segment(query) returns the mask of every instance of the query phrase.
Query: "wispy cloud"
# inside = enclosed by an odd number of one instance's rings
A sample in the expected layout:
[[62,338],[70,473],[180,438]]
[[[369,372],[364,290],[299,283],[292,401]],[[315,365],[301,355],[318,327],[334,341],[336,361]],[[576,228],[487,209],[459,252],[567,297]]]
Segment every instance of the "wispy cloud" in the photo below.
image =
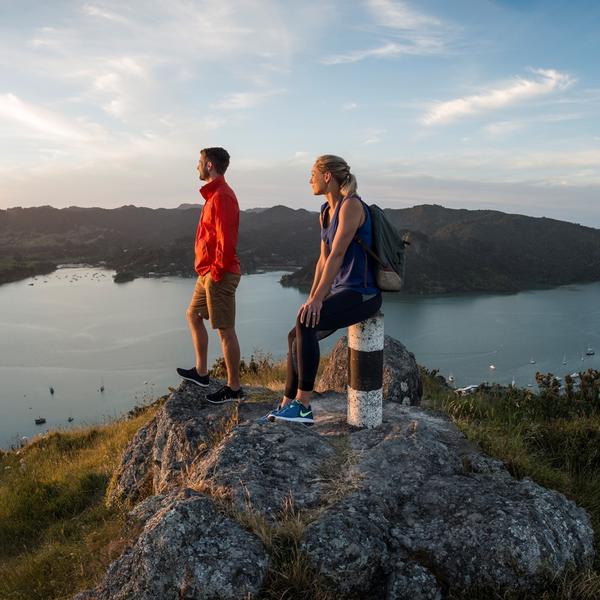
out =
[[269,97],[286,92],[282,89],[274,89],[258,92],[250,91],[233,93],[226,96],[220,101],[212,105],[212,108],[220,110],[243,110],[252,108],[257,106],[264,102]]
[[358,109],[358,104],[355,102],[347,102],[342,105],[342,110],[345,111],[351,111],[356,109],[357,107]]
[[333,55],[326,57],[321,60],[322,64],[329,65],[333,65],[359,62],[371,58],[393,58],[405,55],[421,55],[437,53],[441,48],[441,44],[432,40],[421,40],[412,44],[406,44],[393,42],[389,42],[381,46],[373,48],[353,51],[346,53]]
[[122,15],[99,6],[91,4],[87,4],[83,6],[83,10],[87,15],[104,19],[117,23],[128,24],[129,20]]
[[0,119],[19,124],[35,134],[48,138],[53,138],[57,137],[63,140],[81,141],[89,141],[97,137],[100,132],[99,126],[94,124],[83,125],[75,123],[57,114],[23,101],[12,93],[0,94]]
[[537,79],[528,79],[518,78],[513,82],[503,87],[485,90],[481,93],[435,104],[422,119],[423,123],[427,125],[433,125],[446,123],[475,114],[496,110],[523,102],[567,88],[576,81],[569,75],[552,69],[534,69],[533,73],[537,75]]
[[388,39],[378,46],[336,54],[322,58],[321,63],[328,65],[333,65],[358,62],[368,59],[396,58],[405,55],[428,55],[442,53],[446,47],[446,40],[449,28],[439,19],[412,8],[407,2],[399,0],[367,0],[367,6],[375,22],[381,29],[382,37],[388,38],[393,37],[393,41]]
[[501,121],[489,123],[483,127],[483,131],[491,137],[498,138],[503,138],[515,132],[524,130],[532,126],[557,123],[582,119],[585,116],[581,113],[565,113],[563,114],[548,114],[529,117],[526,119],[520,119]]
[[411,8],[407,2],[399,0],[393,2],[390,0],[368,0],[368,7],[381,25],[402,30],[413,31],[433,27],[439,27],[443,24],[439,19]]
[[495,138],[503,138],[517,131],[523,130],[526,124],[522,121],[501,121],[499,122],[490,123],[484,126],[483,131],[489,136]]
[[365,138],[362,143],[366,145],[376,144],[380,142],[382,137],[388,131],[385,129],[376,129],[367,129],[365,133]]

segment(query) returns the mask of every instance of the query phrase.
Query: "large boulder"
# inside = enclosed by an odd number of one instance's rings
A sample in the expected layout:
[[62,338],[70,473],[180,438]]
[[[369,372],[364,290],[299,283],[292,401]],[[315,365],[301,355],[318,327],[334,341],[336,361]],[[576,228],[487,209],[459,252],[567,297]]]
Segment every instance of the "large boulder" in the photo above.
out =
[[[383,398],[385,400],[406,405],[419,405],[422,397],[422,385],[419,368],[413,354],[407,350],[403,344],[390,336],[384,335]],[[331,353],[327,364],[315,387],[316,391],[336,391],[344,394],[347,390],[348,378],[348,345],[347,336],[343,336],[335,345]]]
[[[315,426],[310,428],[294,423],[256,423],[256,418],[268,410],[270,403],[246,403],[236,407],[206,405],[203,391],[184,384],[170,396],[153,423],[139,431],[135,443],[127,450],[117,480],[121,496],[136,505],[132,514],[144,524],[139,540],[112,565],[100,586],[77,599],[117,600],[155,598],[205,598],[256,597],[265,581],[279,576],[279,567],[266,578],[268,553],[252,530],[263,533],[291,530],[283,522],[294,507],[294,549],[297,545],[311,570],[336,591],[336,597],[439,600],[444,594],[517,593],[534,593],[570,570],[586,570],[593,560],[593,532],[586,512],[557,492],[542,487],[527,479],[514,479],[502,462],[487,456],[469,442],[447,417],[418,407],[384,402],[382,426],[374,429],[355,429],[346,423],[346,394],[332,392],[314,397]],[[255,390],[255,397],[273,395]],[[151,497],[139,503],[143,491]]]
[[235,405],[212,405],[205,402],[205,395],[217,389],[220,385],[218,381],[211,382],[210,388],[202,389],[194,384],[184,381],[177,390],[173,391],[152,420],[136,434],[126,449],[119,467],[114,473],[107,497],[108,505],[124,504],[129,507],[150,494],[158,494],[181,487],[191,464],[211,448],[215,440],[223,436],[235,419]]
[[[350,443],[357,459],[351,470],[355,488],[325,511],[306,528],[301,546],[313,566],[346,595],[368,595],[380,592],[382,576],[389,574],[388,586],[398,579],[397,562],[407,556],[421,568],[402,569],[403,577],[423,577],[425,571],[445,589],[467,592],[478,589],[499,589],[520,592],[539,589],[552,578],[572,567],[587,568],[593,557],[593,533],[587,513],[561,494],[544,488],[527,479],[515,480],[499,461],[484,456],[471,446],[448,419],[416,408],[389,403],[384,406],[384,422],[380,428],[351,433]],[[428,593],[433,598],[437,592],[434,585]]]
[[292,501],[296,509],[315,508],[323,502],[323,484],[316,476],[335,455],[335,451],[324,437],[306,427],[288,423],[262,425],[249,422],[238,426],[225,438],[194,468],[189,480],[191,485],[208,487],[215,490],[226,490],[236,510],[253,509],[271,521]]
[[254,535],[245,530],[235,521],[223,515],[210,498],[185,488],[180,491],[147,500],[149,506],[141,506],[137,511],[145,524],[137,542],[110,566],[103,580],[96,589],[77,595],[73,600],[203,600],[250,599],[258,597],[268,569],[269,558],[261,541]]

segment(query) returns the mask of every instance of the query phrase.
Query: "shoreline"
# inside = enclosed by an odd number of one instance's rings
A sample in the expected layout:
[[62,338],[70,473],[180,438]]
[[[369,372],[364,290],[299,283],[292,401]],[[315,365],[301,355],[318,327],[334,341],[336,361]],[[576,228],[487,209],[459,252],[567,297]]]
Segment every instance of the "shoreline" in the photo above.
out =
[[[121,271],[105,261],[93,262],[44,262],[40,261],[26,266],[20,266],[15,274],[7,276],[4,274],[14,272],[12,267],[3,269],[0,263],[0,287],[4,284],[14,283],[33,277],[51,274],[60,269],[69,268],[84,268],[108,270],[116,272],[113,276],[116,284],[126,283],[140,278],[157,279],[167,277],[178,277],[189,279],[196,277],[196,273],[181,270],[151,271]],[[384,292],[384,294],[393,295],[401,297],[425,297],[430,298],[481,295],[513,295],[525,292],[531,292],[557,289],[562,287],[600,283],[600,279],[560,283],[555,285],[539,285],[514,289],[446,290],[447,291],[404,290],[397,292]],[[282,287],[293,288],[303,292],[310,290],[311,283],[289,282],[295,273],[302,268],[297,265],[266,265],[252,270],[242,271],[242,275],[253,275],[272,272],[286,272],[278,282]]]

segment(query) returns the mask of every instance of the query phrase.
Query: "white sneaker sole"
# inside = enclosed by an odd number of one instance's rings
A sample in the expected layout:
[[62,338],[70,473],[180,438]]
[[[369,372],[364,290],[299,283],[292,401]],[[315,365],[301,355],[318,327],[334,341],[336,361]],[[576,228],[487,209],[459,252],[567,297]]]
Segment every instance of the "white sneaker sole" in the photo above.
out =
[[241,402],[245,401],[243,396],[239,398],[230,398],[222,400],[210,400],[206,397],[206,401],[212,404],[222,404],[230,402]]
[[274,415],[274,419],[277,420],[292,422],[296,422],[308,424],[314,424],[314,419],[310,418],[301,417],[293,418],[282,417],[278,415]]
[[181,378],[187,381],[189,381],[199,386],[200,387],[209,387],[209,383],[203,384],[205,383],[198,382],[198,381],[188,377],[180,375]]

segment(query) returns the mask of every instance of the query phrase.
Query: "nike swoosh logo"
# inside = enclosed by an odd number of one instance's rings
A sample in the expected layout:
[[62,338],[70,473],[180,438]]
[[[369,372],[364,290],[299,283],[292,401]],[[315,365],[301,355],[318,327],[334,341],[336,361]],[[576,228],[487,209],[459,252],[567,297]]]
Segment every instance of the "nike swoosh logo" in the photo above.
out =
[[300,411],[300,416],[304,418],[305,417],[311,414],[312,411],[308,411],[306,412]]

